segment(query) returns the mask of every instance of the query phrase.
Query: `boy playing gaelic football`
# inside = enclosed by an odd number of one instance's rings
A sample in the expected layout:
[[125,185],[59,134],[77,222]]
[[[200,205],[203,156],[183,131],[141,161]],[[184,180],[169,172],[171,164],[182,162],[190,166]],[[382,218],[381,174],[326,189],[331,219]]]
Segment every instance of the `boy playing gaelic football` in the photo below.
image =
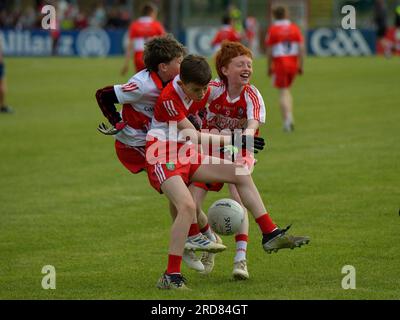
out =
[[[177,215],[171,229],[167,269],[158,282],[157,286],[162,289],[186,289],[185,280],[181,273],[181,263],[188,232],[196,214],[196,205],[188,188],[189,184],[193,182],[211,183],[216,182],[224,182],[234,184],[245,207],[252,213],[262,232],[262,246],[266,251],[297,247],[309,242],[309,237],[295,237],[287,234],[287,229],[279,229],[271,219],[265,207],[248,169],[244,165],[236,163],[223,161],[197,152],[199,143],[215,146],[225,146],[235,144],[233,135],[220,135],[198,132],[187,117],[189,110],[194,103],[203,99],[208,90],[208,85],[211,79],[211,70],[206,60],[202,57],[191,55],[184,58],[181,64],[180,74],[163,90],[156,104],[150,130],[147,135],[146,154],[146,164],[148,177],[151,185],[160,193],[164,193],[169,200],[177,210]],[[241,148],[247,148],[251,151],[263,149],[264,143],[262,138],[255,137],[251,139],[246,135],[242,135],[238,141]]]

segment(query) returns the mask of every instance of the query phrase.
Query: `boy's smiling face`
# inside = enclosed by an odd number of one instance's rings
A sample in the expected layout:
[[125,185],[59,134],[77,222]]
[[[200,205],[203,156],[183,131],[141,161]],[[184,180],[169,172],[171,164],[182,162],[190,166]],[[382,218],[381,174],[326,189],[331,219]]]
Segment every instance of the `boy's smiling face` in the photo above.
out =
[[234,57],[226,67],[222,67],[221,71],[226,77],[229,84],[234,86],[238,85],[242,86],[248,84],[250,81],[251,76],[253,72],[252,64],[252,60],[249,56],[245,55]]

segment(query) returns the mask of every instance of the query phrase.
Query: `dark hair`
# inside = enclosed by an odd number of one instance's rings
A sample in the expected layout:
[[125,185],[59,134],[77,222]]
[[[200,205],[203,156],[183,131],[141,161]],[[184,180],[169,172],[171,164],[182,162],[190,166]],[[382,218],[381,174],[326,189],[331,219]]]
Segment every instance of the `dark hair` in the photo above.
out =
[[274,8],[273,8],[272,12],[275,19],[280,20],[287,18],[288,14],[288,11],[286,7],[284,6],[278,6]]
[[232,18],[228,15],[224,15],[222,18],[222,23],[223,25],[227,25],[231,24],[232,20]]
[[203,85],[201,86],[207,85],[210,81],[212,77],[211,69],[208,63],[204,57],[196,55],[190,55],[186,56],[183,60],[181,64],[180,71],[180,77],[183,83],[187,84],[188,83],[192,83],[198,85]]
[[149,1],[142,6],[140,11],[142,16],[149,16],[154,12],[158,10],[157,6]]
[[174,38],[172,34],[168,34],[156,37],[150,40],[145,44],[144,55],[144,62],[148,70],[156,72],[158,71],[158,67],[160,63],[169,63],[174,59],[186,55],[186,51],[185,47]]

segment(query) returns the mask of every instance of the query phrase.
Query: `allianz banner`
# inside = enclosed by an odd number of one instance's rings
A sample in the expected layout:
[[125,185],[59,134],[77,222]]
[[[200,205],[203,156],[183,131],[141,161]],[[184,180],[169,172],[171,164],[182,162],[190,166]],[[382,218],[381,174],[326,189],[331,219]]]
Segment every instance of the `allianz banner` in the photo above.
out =
[[307,50],[309,55],[324,56],[368,56],[376,53],[376,35],[374,30],[358,29],[354,30],[332,29],[326,28],[321,28],[313,30],[309,30],[307,34]]
[[[124,45],[126,37],[126,30],[106,30],[95,28],[88,28],[80,31],[62,31],[57,44],[57,53],[61,56],[75,56],[90,57],[116,55],[122,55],[124,52]],[[4,55],[9,56],[50,56],[52,53],[52,40],[49,32],[42,30],[0,30],[0,39],[3,46]]]

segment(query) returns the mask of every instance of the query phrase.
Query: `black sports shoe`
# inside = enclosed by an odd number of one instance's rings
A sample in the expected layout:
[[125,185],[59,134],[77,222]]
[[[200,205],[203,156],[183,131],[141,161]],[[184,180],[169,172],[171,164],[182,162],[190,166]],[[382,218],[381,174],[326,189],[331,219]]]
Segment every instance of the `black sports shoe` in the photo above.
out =
[[0,108],[0,113],[13,113],[14,111],[11,107],[7,106],[3,106],[1,107]]
[[262,245],[264,249],[267,253],[271,253],[272,251],[276,252],[281,249],[288,248],[293,249],[296,247],[300,247],[310,242],[310,238],[307,236],[297,236],[287,235],[286,233],[292,225],[290,225],[284,229],[278,229],[269,234],[263,234]]
[[168,274],[165,272],[160,278],[158,281],[157,286],[160,289],[168,289],[187,290],[191,290],[185,285],[186,279],[180,273]]

